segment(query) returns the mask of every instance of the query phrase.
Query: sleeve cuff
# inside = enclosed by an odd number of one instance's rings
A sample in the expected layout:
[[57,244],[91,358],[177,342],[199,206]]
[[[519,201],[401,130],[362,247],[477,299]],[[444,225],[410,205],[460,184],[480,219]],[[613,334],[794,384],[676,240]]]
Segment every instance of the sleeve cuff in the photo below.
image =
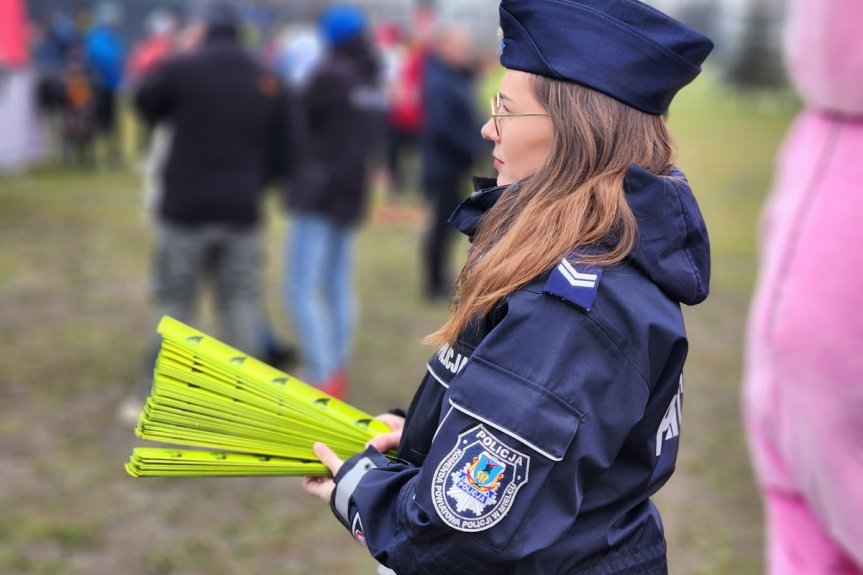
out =
[[353,494],[362,478],[368,471],[375,468],[384,467],[388,464],[389,460],[373,447],[369,447],[363,452],[355,455],[345,462],[334,478],[335,486],[331,499],[331,507],[338,520],[349,529],[351,528],[351,502]]

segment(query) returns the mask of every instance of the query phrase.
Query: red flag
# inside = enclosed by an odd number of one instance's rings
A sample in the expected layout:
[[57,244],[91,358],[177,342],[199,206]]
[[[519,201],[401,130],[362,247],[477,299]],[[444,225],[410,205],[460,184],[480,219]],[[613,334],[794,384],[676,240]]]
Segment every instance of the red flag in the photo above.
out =
[[27,29],[27,22],[24,4],[24,0],[0,0],[0,66],[14,68],[23,67],[28,62]]

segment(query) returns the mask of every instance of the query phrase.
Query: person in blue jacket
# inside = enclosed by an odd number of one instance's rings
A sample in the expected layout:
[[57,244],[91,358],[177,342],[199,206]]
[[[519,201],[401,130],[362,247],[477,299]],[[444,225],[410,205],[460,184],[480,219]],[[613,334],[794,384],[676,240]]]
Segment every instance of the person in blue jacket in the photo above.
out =
[[91,73],[95,96],[95,117],[97,133],[106,143],[110,167],[117,167],[121,160],[120,139],[118,132],[119,126],[117,118],[118,97],[124,81],[124,66],[126,51],[119,29],[121,24],[122,10],[120,4],[109,1],[98,3],[95,9],[95,24],[86,36],[84,46],[85,62]]
[[[666,574],[666,544],[658,511],[649,499],[671,476],[678,451],[687,342],[680,304],[697,305],[707,297],[710,263],[706,226],[684,175],[672,165],[674,148],[663,118],[675,93],[695,78],[713,45],[706,37],[648,6],[632,0],[502,0],[500,7],[504,76],[482,135],[493,142],[497,181],[479,181],[478,190],[457,208],[450,221],[472,238],[472,248],[457,284],[458,304],[448,321],[428,339],[439,344],[405,419],[392,415],[381,416],[394,430],[372,440],[367,450],[343,462],[320,442],[314,450],[335,478],[306,478],[304,489],[329,502],[336,516],[379,562],[398,574]],[[398,457],[391,460],[381,453],[398,446]]]

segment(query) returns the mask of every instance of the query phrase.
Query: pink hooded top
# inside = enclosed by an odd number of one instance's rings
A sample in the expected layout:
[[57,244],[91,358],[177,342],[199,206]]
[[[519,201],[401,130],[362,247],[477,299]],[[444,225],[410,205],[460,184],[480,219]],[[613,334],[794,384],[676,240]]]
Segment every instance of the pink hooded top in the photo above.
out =
[[863,3],[859,0],[800,0],[792,2],[785,53],[791,80],[805,103],[784,143],[763,218],[760,277],[750,312],[745,372],[744,409],[754,463],[762,488],[800,497],[819,520],[824,530],[863,571],[863,70]]

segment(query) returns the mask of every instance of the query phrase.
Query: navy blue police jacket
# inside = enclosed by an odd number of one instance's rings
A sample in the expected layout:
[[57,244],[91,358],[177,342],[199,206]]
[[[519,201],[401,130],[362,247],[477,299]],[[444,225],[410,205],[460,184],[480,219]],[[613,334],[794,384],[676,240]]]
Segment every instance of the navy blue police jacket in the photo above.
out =
[[[659,515],[649,498],[667,481],[674,469],[680,433],[684,364],[688,347],[680,304],[697,304],[707,297],[710,259],[706,227],[684,175],[675,169],[668,177],[658,177],[632,165],[625,179],[625,190],[639,226],[638,244],[626,262],[603,269],[583,267],[575,254],[509,296],[492,314],[470,325],[452,346],[446,345],[431,357],[424,379],[410,406],[397,458],[391,461],[372,448],[349,459],[337,474],[331,505],[335,514],[376,559],[399,574],[577,574],[667,573],[665,540]],[[460,205],[450,221],[470,236],[476,231],[483,214],[506,189],[493,187],[477,192]]]

